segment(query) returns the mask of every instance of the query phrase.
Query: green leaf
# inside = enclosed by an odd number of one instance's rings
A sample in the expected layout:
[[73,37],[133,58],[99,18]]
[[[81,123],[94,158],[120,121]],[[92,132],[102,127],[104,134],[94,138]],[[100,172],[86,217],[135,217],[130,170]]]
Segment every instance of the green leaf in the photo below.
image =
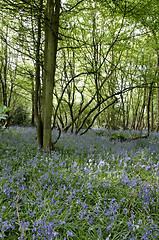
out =
[[6,114],[0,113],[0,121],[3,120],[4,120],[9,116]]
[[15,136],[15,133],[13,131],[9,129],[5,129],[5,132],[14,134]]

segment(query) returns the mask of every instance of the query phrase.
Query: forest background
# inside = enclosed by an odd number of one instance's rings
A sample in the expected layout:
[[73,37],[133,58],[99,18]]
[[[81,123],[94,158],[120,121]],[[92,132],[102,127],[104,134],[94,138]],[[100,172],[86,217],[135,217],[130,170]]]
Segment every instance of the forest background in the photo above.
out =
[[53,148],[51,137],[51,128],[56,126],[62,130],[83,134],[92,126],[101,127],[103,123],[108,129],[138,129],[159,130],[159,79],[158,75],[159,61],[159,45],[158,41],[159,27],[159,2],[155,0],[151,1],[147,0],[115,0],[78,1],[42,0],[25,1],[19,0],[3,0],[0,4],[0,78],[0,102],[12,109],[9,114],[8,124],[32,125],[36,124],[38,144],[40,148]]

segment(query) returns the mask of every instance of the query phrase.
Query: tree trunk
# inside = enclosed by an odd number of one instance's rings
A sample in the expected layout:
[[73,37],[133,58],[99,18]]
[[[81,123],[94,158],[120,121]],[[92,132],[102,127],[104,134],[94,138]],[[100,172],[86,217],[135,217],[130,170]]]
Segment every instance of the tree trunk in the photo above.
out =
[[8,104],[8,100],[7,97],[8,99],[7,92],[8,88],[7,83],[8,67],[8,45],[7,41],[8,33],[8,27],[7,25],[5,36],[5,43],[3,43],[1,47],[1,51],[3,55],[3,57],[1,61],[1,65],[0,74],[1,74],[0,79],[1,83],[2,97],[2,101],[5,106],[9,106],[6,104]]
[[4,82],[3,97],[3,102],[5,106],[9,106],[6,104],[8,103],[7,98],[7,80],[8,64],[8,45],[7,40],[8,32],[8,28],[7,26],[6,35],[6,40],[4,52]]
[[36,81],[35,87],[34,104],[34,112],[36,124],[36,130],[38,145],[40,149],[43,147],[43,126],[41,117],[40,104],[39,100],[40,94],[40,86],[41,88],[40,81],[40,51],[41,33],[41,12],[43,5],[43,0],[40,0],[40,8],[38,16],[38,24],[37,22],[38,28],[38,33],[36,45],[36,72],[35,83]]
[[3,99],[2,90],[2,67],[1,65],[0,72],[0,102],[1,104]]
[[122,126],[124,131],[126,128],[125,124],[126,120],[125,113],[125,106],[122,92],[120,96],[121,97],[122,111]]
[[155,130],[154,129],[154,110],[153,97],[153,93],[152,91],[151,100],[151,131]]
[[151,99],[153,87],[153,81],[150,86],[148,99],[147,108],[147,136],[149,136],[150,128],[150,109]]
[[156,131],[158,132],[159,130],[159,83],[157,83],[157,99],[158,111],[157,109],[158,113],[157,112],[158,115],[158,119]]
[[57,50],[58,38],[59,20],[60,6],[60,0],[48,0],[47,3],[46,15],[45,36],[45,64],[44,68],[45,72],[45,77],[44,81],[45,85],[44,90],[45,90],[43,99],[44,100],[43,107],[43,138],[43,148],[46,149],[50,149],[53,147],[51,139],[51,127],[52,109],[53,93],[53,89],[55,85],[55,81],[56,59]]
[[34,79],[32,79],[32,95],[31,93],[32,97],[32,110],[31,121],[31,125],[32,125],[36,124],[33,122],[35,122],[34,115],[35,117],[34,104]]
[[156,75],[157,86],[157,90],[158,102],[157,100],[158,108],[158,119],[156,132],[157,131],[158,133],[159,129],[159,72],[158,74],[159,68],[159,53],[157,50],[157,64],[156,71],[155,75]]
[[144,113],[146,105],[146,100],[147,92],[147,88],[144,88],[144,91],[143,102],[142,106],[138,120],[137,129],[141,131],[143,127],[144,115]]

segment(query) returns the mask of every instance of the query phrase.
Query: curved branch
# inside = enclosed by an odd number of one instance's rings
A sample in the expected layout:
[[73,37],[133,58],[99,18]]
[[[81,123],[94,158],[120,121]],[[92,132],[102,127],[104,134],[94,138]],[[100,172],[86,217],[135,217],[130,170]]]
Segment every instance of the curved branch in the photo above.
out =
[[91,123],[80,135],[82,135],[86,133],[92,126],[97,117],[104,111],[111,106],[116,103],[119,99],[117,97],[115,100],[104,108],[95,115]]

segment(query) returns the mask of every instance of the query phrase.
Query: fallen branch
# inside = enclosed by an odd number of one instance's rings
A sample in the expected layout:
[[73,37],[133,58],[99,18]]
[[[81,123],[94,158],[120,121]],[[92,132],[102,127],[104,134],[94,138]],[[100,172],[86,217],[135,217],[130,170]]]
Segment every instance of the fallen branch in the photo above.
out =
[[135,140],[141,138],[148,138],[149,136],[149,134],[145,134],[147,135],[136,136],[131,138],[130,140]]

